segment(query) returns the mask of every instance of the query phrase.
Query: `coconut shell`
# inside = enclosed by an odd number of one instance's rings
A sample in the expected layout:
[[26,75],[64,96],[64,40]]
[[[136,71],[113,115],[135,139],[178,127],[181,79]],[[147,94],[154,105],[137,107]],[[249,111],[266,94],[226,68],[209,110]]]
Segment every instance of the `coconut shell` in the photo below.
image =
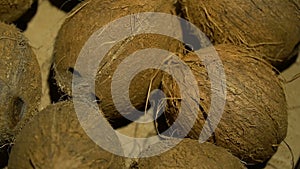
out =
[[[217,67],[224,66],[226,78],[226,99],[224,111],[216,129],[208,141],[225,148],[238,157],[249,164],[256,164],[264,161],[270,158],[276,151],[280,143],[285,139],[287,132],[287,105],[284,91],[282,83],[273,70],[271,65],[260,59],[247,50],[231,45],[216,45],[216,49],[223,64]],[[191,69],[198,83],[200,98],[195,99],[199,105],[198,116],[193,127],[187,136],[194,139],[199,139],[200,134],[204,125],[205,121],[209,114],[211,108],[215,108],[211,103],[211,83],[205,66],[199,59],[197,55],[190,53],[182,58]],[[174,80],[168,75],[163,77],[162,88],[168,98],[180,98],[180,94],[178,86]],[[172,125],[176,119],[181,105],[179,99],[169,99],[165,113],[167,124]],[[178,124],[179,128],[173,129],[179,132],[186,130],[188,125],[183,122]],[[218,67],[212,71],[220,71]],[[212,115],[211,121],[216,120]],[[193,116],[186,116],[187,120]],[[216,91],[221,89],[212,89]]]
[[[77,58],[81,49],[90,36],[96,31],[105,25],[115,20],[128,15],[141,12],[163,12],[169,14],[175,14],[175,7],[172,0],[164,1],[143,1],[139,0],[131,1],[92,0],[84,3],[75,9],[76,13],[72,12],[69,18],[65,21],[60,30],[56,40],[54,52],[54,64],[55,78],[59,87],[66,93],[71,96],[72,94],[71,89],[72,75],[72,70],[77,73],[74,67]],[[95,81],[95,94],[100,101],[100,106],[107,118],[112,122],[121,123],[117,120],[123,117],[121,115],[116,109],[112,100],[111,91],[112,76],[120,63],[131,54],[139,50],[150,48],[160,48],[175,53],[183,48],[181,43],[168,37],[162,35],[148,34],[142,34],[127,39],[118,43],[109,51],[100,64],[98,72]],[[140,110],[144,110],[148,91],[151,83],[151,90],[158,88],[160,81],[161,73],[157,74],[157,70],[149,69],[150,70],[139,73],[131,82],[129,92],[131,102],[134,107]],[[155,75],[157,76],[157,80],[151,81]],[[122,110],[128,110],[125,106]],[[124,93],[120,93],[120,95],[124,95]],[[169,26],[173,25],[165,25]]]
[[[73,105],[73,103],[68,101],[69,102],[61,102],[47,107],[43,110],[25,127],[17,138],[15,144],[12,149],[9,161],[8,167],[12,169],[27,168],[27,169],[34,168],[66,168],[70,169],[85,168],[95,169],[98,168],[124,168],[124,159],[109,152],[103,149],[95,143],[88,137],[78,121]],[[103,139],[114,139],[107,136],[103,136]],[[119,146],[112,143],[111,147]]]
[[179,0],[184,17],[202,30],[210,39],[215,44],[221,44],[225,43],[239,45],[250,50],[257,52],[257,56],[264,58],[275,66],[279,68],[285,64],[294,54],[293,50],[296,50],[296,46],[300,41],[300,18],[299,1],[295,0],[288,1],[276,0],[256,0],[252,1],[230,0]]
[[34,1],[35,0],[0,0],[0,21],[11,23],[19,18],[30,8]]
[[28,43],[28,41],[15,26],[0,23],[0,142],[1,152],[7,154],[6,148],[2,147],[4,144],[9,144],[13,142],[15,136],[19,131],[22,128],[38,109],[42,92],[40,68],[34,53]]
[[[227,169],[245,169],[245,166],[235,157],[223,148],[214,145],[210,143],[204,143],[200,144],[197,140],[187,139],[187,138],[182,140],[179,144],[172,148],[168,151],[156,156],[144,158],[139,159],[138,164],[134,167],[144,169],[171,169],[169,168],[176,169],[194,168],[201,169],[220,169],[218,168]],[[141,153],[144,154],[148,154],[154,151],[165,149],[170,147],[174,144],[174,140],[164,140],[163,142],[152,145]]]

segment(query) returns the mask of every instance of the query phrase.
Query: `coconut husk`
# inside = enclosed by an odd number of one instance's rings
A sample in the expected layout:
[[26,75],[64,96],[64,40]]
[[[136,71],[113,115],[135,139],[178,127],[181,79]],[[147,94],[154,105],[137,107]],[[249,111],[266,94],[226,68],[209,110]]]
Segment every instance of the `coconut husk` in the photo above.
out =
[[282,67],[292,58],[297,45],[300,41],[300,3],[296,0],[287,1],[275,0],[257,0],[251,1],[229,0],[179,0],[184,18],[190,21],[198,27],[209,37],[213,44],[221,44],[225,43],[239,45],[250,50],[257,52],[257,56],[264,58],[274,66],[278,68]]
[[[73,73],[81,73],[74,70],[74,66],[81,49],[90,36],[97,30],[115,20],[127,15],[142,12],[163,12],[169,14],[175,14],[175,6],[172,0],[164,1],[142,1],[138,0],[134,1],[115,1],[107,0],[105,1],[95,0],[85,2],[72,11],[60,30],[55,44],[54,55],[54,64],[55,78],[59,87],[66,93],[71,96],[72,95],[71,86]],[[125,58],[139,50],[150,48],[157,48],[167,50],[174,53],[184,50],[181,43],[169,37],[153,34],[142,34],[127,39],[118,43],[110,50],[100,64],[98,72],[95,81],[95,95],[103,112],[110,122],[120,124],[119,119],[123,117],[116,109],[112,100],[111,89],[112,77],[118,66]],[[150,68],[149,70],[139,73],[131,82],[129,92],[131,102],[134,107],[139,110],[144,110],[148,94],[154,89],[158,88],[162,73]],[[122,109],[127,111],[127,106]],[[124,96],[124,93],[119,94]]]
[[[208,168],[213,169],[217,169],[221,168],[226,169],[244,169],[245,167],[239,160],[223,148],[214,145],[210,143],[200,143],[196,140],[188,139],[187,138],[182,140],[179,144],[167,151],[163,153],[152,157],[142,158],[140,159],[135,167],[138,168],[148,169],[152,168],[157,169],[165,169],[174,168],[178,169],[191,168],[206,169]],[[144,154],[151,154],[151,152],[161,150],[172,147],[175,141],[173,140],[164,140],[163,142],[152,145],[141,153]]]
[[[262,162],[270,158],[276,151],[280,143],[285,139],[287,132],[287,105],[282,82],[273,70],[271,65],[261,59],[257,58],[254,54],[245,49],[230,45],[216,45],[216,49],[223,65],[219,65],[212,70],[214,75],[220,71],[223,66],[226,78],[226,98],[221,95],[215,96],[215,99],[226,99],[225,106],[224,111],[218,124],[213,134],[208,140],[219,146],[224,147],[243,161],[249,164],[254,164]],[[215,105],[211,105],[212,90],[223,90],[211,88],[211,82],[205,65],[193,52],[181,57],[191,69],[198,83],[199,94],[200,98],[193,98],[199,104],[198,115],[195,124],[188,134],[188,138],[199,139],[202,130],[206,119],[210,114],[210,109],[221,110]],[[169,75],[165,75],[162,84],[162,88],[168,98],[168,102],[165,113],[167,124],[172,125],[176,119],[181,105],[181,100],[171,98],[180,98],[180,91],[178,85]],[[179,136],[184,137],[181,133],[187,129],[189,125],[185,123],[186,119],[181,121],[174,130]],[[217,116],[213,116],[207,124],[213,124],[217,122]],[[191,120],[192,116],[187,115],[185,118]],[[217,63],[216,60],[212,60],[211,64]]]
[[27,38],[25,38],[15,26],[2,23],[0,23],[0,95],[0,151],[5,154],[7,154],[7,146],[3,145],[10,145],[19,131],[37,111],[39,105],[42,92],[40,68],[34,53],[29,44]]
[[[47,107],[43,110],[25,127],[17,138],[15,144],[12,149],[9,161],[8,167],[12,169],[25,168],[51,168],[55,169],[64,168],[72,169],[83,168],[91,168],[89,169],[98,168],[124,168],[124,159],[121,157],[104,150],[89,138],[80,124],[75,111],[73,103],[69,101],[61,102]],[[116,138],[111,138],[109,134],[103,136],[102,139],[112,140]],[[115,145],[112,141],[111,146],[113,148],[121,145]],[[87,112],[87,116],[89,116],[89,112]]]

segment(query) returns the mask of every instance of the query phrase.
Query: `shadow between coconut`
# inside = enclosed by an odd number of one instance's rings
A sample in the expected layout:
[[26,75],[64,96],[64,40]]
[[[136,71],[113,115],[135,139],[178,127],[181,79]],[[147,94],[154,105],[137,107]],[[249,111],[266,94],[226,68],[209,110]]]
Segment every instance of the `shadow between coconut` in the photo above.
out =
[[[51,103],[57,103],[63,101],[72,100],[72,96],[69,95],[62,90],[59,86],[55,78],[54,79],[55,73],[55,72],[52,65],[50,69],[50,70],[47,81],[48,82],[49,92]],[[132,121],[127,119],[127,118],[124,117],[117,120],[109,120],[108,118],[108,121],[113,128],[116,129],[129,125]],[[91,93],[91,97],[94,97],[98,104],[100,103],[100,99],[93,93]],[[75,70],[73,68],[69,68],[68,72],[69,71],[73,74]]]
[[38,0],[34,0],[33,4],[31,6],[20,18],[13,22],[16,26],[18,28],[22,31],[25,31],[27,28],[29,22],[30,22],[37,12],[38,8]]

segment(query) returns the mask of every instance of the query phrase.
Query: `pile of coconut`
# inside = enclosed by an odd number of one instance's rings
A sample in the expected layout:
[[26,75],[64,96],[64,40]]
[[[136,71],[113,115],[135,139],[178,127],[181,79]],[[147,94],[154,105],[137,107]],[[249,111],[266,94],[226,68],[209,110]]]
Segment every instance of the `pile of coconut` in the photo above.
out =
[[[287,104],[284,89],[284,82],[279,73],[297,53],[300,40],[300,3],[294,0],[288,1],[277,0],[273,1],[211,0],[207,1],[195,0],[132,0],[87,0],[79,4],[69,13],[57,36],[54,48],[52,65],[53,79],[57,88],[56,95],[61,95],[61,99],[39,112],[37,111],[41,95],[41,82],[39,66],[30,46],[23,34],[12,25],[0,24],[0,138],[0,161],[2,168],[8,164],[8,169],[64,168],[68,169],[83,168],[166,168],[232,169],[259,166],[267,162],[276,152],[278,147],[285,139],[287,132]],[[146,148],[134,159],[114,153],[94,142],[83,127],[75,107],[78,102],[85,105],[98,106],[94,109],[106,119],[105,124],[113,130],[127,125],[147,114],[155,119],[150,122],[156,127],[157,135],[161,141]],[[128,15],[133,20],[120,26],[119,32],[111,32],[113,47],[108,49],[94,71],[95,75],[90,83],[82,83],[73,79],[84,79],[87,75],[90,64],[99,61],[92,58],[99,53],[93,51],[108,44],[92,45],[90,37],[97,35],[100,40],[104,33],[98,31],[102,28],[109,28],[109,24]],[[183,40],[161,34],[148,32],[134,34],[114,43],[113,38],[130,26],[133,32],[141,24],[155,25],[156,21],[144,22],[136,15],[145,12],[159,13],[178,18],[177,23],[164,22],[159,29],[171,30],[168,35],[180,36]],[[32,1],[0,1],[0,20],[6,22],[14,21]],[[131,68],[145,66],[145,57],[133,54],[146,49],[165,51],[159,67],[149,67],[137,73],[132,79],[128,75]],[[128,71],[121,72],[119,79],[130,82],[126,92],[115,88],[113,84],[124,84],[120,81],[115,81],[114,76],[122,62],[126,62]],[[109,134],[101,136],[104,141],[117,139],[118,135]],[[170,149],[157,155],[145,157],[158,149]],[[151,93],[159,91],[161,97],[153,102]],[[85,119],[89,120],[94,118],[86,108]],[[80,59],[86,63],[84,68],[76,65]],[[195,28],[199,29],[206,37],[198,37]],[[75,91],[82,88],[90,97]],[[117,143],[112,141],[111,149],[121,146]],[[155,57],[146,64],[158,63]],[[116,95],[120,100],[117,107],[114,100]],[[134,57],[132,63],[126,60],[129,56]],[[133,162],[129,166],[125,164],[128,159]],[[183,20],[188,21],[190,25],[181,24]],[[93,91],[86,86],[94,86]],[[90,50],[82,50],[88,46]],[[91,129],[94,124],[88,124]]]

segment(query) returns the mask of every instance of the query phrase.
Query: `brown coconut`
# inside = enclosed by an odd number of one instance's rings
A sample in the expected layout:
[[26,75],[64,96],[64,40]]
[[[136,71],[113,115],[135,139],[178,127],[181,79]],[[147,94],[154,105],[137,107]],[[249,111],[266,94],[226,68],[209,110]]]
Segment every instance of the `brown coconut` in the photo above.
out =
[[0,0],[0,21],[11,23],[19,18],[30,8],[34,1],[35,0]]
[[257,52],[257,56],[264,58],[275,66],[279,68],[285,64],[293,55],[296,55],[294,50],[298,50],[296,46],[300,41],[300,12],[299,8],[300,4],[297,0],[286,1],[278,0],[256,0],[252,1],[230,0],[179,0],[184,17],[202,30],[210,39],[215,44],[221,44],[225,43],[239,45],[250,50]]
[[[81,126],[78,120],[75,112],[73,103],[68,101],[69,102],[62,102],[49,106],[43,110],[25,127],[17,138],[15,144],[12,149],[9,161],[8,167],[12,169],[26,168],[28,169],[41,168],[58,169],[65,168],[72,169],[85,168],[96,169],[101,168],[105,169],[112,168],[124,168],[124,159],[109,152],[104,150],[90,139]],[[107,135],[101,138],[110,140],[116,138],[112,138]],[[119,146],[112,143],[111,147]]]
[[[19,131],[33,115],[38,109],[42,92],[41,89],[41,77],[39,65],[33,51],[28,43],[28,41],[19,30],[12,25],[7,25],[0,22],[0,148],[0,152],[6,154],[7,154],[6,145],[10,145]],[[3,157],[0,161],[4,159]]]
[[[143,158],[139,159],[137,164],[131,168],[150,169],[183,169],[187,168],[208,169],[245,169],[246,167],[241,163],[239,159],[235,157],[223,148],[214,145],[210,143],[204,143],[200,144],[197,140],[187,139],[187,138],[182,140],[179,144],[167,151],[161,154],[151,157]],[[174,144],[175,140],[165,140],[161,143],[158,143],[150,146],[141,153],[144,154],[150,154],[154,151],[164,150],[164,149],[169,148]]]
[[[169,14],[175,14],[175,6],[172,0],[164,1],[166,0],[154,1],[150,0],[146,1],[139,0],[131,1],[119,0],[121,1],[104,0],[91,0],[93,1],[84,2],[71,12],[70,17],[66,19],[60,30],[55,44],[54,55],[54,64],[55,78],[60,88],[69,95],[72,95],[71,89],[72,75],[75,63],[81,49],[90,36],[96,31],[105,25],[119,18],[132,14],[142,12],[163,12]],[[95,94],[100,101],[100,106],[107,118],[112,122],[117,122],[117,126],[123,122],[116,120],[122,117],[116,109],[112,100],[111,89],[112,76],[120,63],[131,54],[139,50],[150,48],[160,48],[175,53],[183,49],[181,43],[165,36],[152,34],[143,34],[124,40],[113,47],[105,57],[99,66],[99,69],[95,81],[96,85]],[[144,110],[149,87],[152,89],[158,88],[160,81],[161,73],[157,74],[157,70],[149,69],[149,70],[139,73],[131,83],[129,91],[131,101],[133,106],[140,110]],[[158,80],[152,81],[153,77],[157,77]],[[172,27],[172,25],[164,25],[168,26]],[[123,110],[127,110],[126,106]]]
[[[226,93],[227,91],[225,106],[221,119],[213,134],[208,141],[212,142],[217,145],[224,147],[232,153],[248,164],[254,164],[262,162],[270,158],[276,151],[280,143],[285,139],[287,131],[287,105],[282,82],[273,70],[271,65],[258,58],[250,52],[244,49],[230,45],[217,45],[215,48],[218,53],[223,65],[219,65],[218,67],[224,66],[226,78]],[[190,53],[182,58],[191,69],[198,83],[200,98],[195,99],[199,105],[198,116],[193,127],[188,133],[188,137],[198,140],[206,119],[208,117],[210,108],[212,108],[211,101],[211,83],[205,66],[194,53]],[[166,95],[169,98],[165,113],[167,124],[172,125],[176,119],[181,105],[180,100],[171,98],[180,98],[180,93],[177,83],[168,75],[163,77],[162,88]],[[179,134],[188,129],[184,119],[174,130]],[[191,120],[192,116],[186,116],[185,118]],[[219,71],[222,69],[218,69],[212,71]],[[221,89],[212,89],[216,91]],[[215,120],[214,116],[211,120]]]

